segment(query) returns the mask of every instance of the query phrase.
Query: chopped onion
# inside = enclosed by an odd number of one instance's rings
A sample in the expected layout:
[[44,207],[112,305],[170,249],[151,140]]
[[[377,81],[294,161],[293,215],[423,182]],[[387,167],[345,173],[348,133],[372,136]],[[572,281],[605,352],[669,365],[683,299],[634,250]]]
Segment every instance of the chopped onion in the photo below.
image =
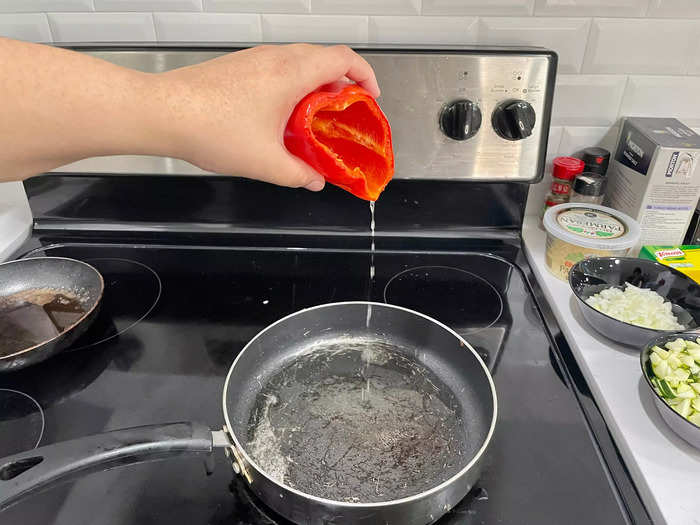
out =
[[648,328],[662,330],[682,330],[686,328],[679,323],[672,311],[672,304],[653,290],[640,288],[625,282],[625,288],[624,292],[615,286],[604,290],[586,299],[586,303],[601,312],[621,321]]

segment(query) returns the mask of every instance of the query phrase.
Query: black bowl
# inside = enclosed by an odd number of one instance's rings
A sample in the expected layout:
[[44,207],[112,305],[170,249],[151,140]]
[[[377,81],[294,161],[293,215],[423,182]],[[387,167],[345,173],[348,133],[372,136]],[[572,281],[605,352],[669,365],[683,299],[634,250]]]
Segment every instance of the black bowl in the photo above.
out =
[[659,330],[646,328],[620,321],[601,312],[586,304],[586,299],[602,290],[613,286],[623,288],[626,282],[638,287],[651,289],[672,303],[672,310],[678,321],[687,330],[696,328],[700,322],[700,285],[687,276],[672,268],[647,259],[620,257],[602,257],[582,260],[573,266],[569,274],[569,282],[583,316],[592,327],[603,335],[621,344],[641,348],[650,340],[661,335],[677,332],[673,330]]
[[650,380],[653,375],[650,362],[650,355],[654,346],[659,346],[664,349],[665,344],[678,338],[682,338],[688,340],[696,341],[700,333],[686,333],[682,334],[665,334],[651,341],[645,346],[640,355],[640,362],[643,376],[647,385],[651,391],[657,408],[662,418],[674,432],[686,441],[695,447],[700,449],[700,427],[689,421],[673,410],[655,390]]

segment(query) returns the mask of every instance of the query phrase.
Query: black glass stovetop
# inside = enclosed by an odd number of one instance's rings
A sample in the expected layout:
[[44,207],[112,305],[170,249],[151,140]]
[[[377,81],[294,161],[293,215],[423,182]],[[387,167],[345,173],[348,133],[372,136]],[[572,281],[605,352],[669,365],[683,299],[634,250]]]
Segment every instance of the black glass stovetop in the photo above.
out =
[[[228,368],[245,343],[266,325],[294,311],[317,304],[348,300],[387,301],[424,312],[451,326],[475,346],[493,372],[498,395],[498,424],[477,486],[439,524],[556,524],[627,523],[584,417],[520,270],[503,258],[476,254],[379,252],[373,257],[377,275],[370,281],[367,251],[168,247],[70,244],[36,251],[30,255],[66,256],[88,261],[104,274],[106,288],[102,310],[90,330],[69,350],[42,364],[0,376],[0,456],[105,430],[154,423],[195,419],[216,428],[222,426],[222,388]],[[141,464],[91,475],[30,497],[0,514],[0,523],[31,525],[193,524],[287,524],[263,505],[234,474],[222,451],[215,451],[216,470],[208,477],[201,459],[181,459]]]

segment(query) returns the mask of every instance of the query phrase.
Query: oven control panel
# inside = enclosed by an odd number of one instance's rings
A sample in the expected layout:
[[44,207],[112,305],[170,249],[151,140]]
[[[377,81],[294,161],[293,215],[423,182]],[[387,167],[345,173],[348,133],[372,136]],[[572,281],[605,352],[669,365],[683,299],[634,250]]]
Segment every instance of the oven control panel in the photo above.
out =
[[[395,178],[416,179],[537,182],[543,172],[556,69],[556,53],[539,48],[489,47],[445,47],[419,48],[395,46],[390,48],[374,49],[369,47],[358,50],[374,67],[382,92],[379,102],[391,125],[396,164]],[[90,54],[120,65],[154,73],[202,62],[237,49],[176,48],[172,49],[121,49],[85,50]],[[55,172],[106,173],[133,173],[167,175],[206,174],[203,170],[177,159],[141,156],[93,157],[61,168]]]
[[382,92],[379,102],[391,125],[396,161],[396,178],[537,182],[543,173],[556,69],[556,54],[545,50],[505,48],[491,49],[475,48],[467,50],[412,52],[379,51],[362,53],[375,69]]

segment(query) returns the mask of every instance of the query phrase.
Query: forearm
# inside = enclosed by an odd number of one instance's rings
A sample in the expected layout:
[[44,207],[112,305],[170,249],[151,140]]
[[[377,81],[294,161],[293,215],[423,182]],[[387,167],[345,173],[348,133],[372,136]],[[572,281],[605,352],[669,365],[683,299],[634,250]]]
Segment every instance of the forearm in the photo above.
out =
[[0,38],[0,67],[3,73],[0,79],[0,153],[0,180],[22,179],[86,157],[117,154],[169,155],[173,147],[172,140],[157,105],[167,103],[167,95],[159,77],[120,67],[80,53]]
[[322,47],[303,44],[280,46],[261,46],[225,55],[196,65],[158,74],[148,74],[116,66],[81,53],[0,38],[0,181],[25,178],[86,157],[122,154],[137,154],[176,157],[190,162],[207,171],[250,178],[287,186],[320,190],[325,183],[322,176],[286,150],[283,141],[284,130],[293,109],[304,96],[323,85],[343,79],[353,79],[376,97],[379,90],[372,68],[364,59],[345,46]]

